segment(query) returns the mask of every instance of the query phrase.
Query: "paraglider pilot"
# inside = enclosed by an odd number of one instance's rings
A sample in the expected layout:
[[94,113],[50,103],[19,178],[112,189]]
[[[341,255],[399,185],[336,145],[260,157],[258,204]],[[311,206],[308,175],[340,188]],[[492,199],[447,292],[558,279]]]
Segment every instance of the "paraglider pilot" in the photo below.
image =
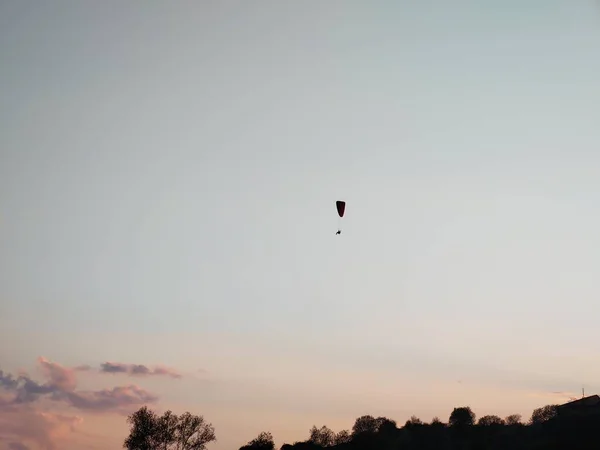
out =
[[[345,201],[342,201],[338,200],[337,202],[336,200],[336,208],[339,216],[339,220],[341,223],[341,219],[344,217],[345,207]],[[341,233],[341,227],[338,227],[338,232],[337,230],[336,235],[340,235]]]

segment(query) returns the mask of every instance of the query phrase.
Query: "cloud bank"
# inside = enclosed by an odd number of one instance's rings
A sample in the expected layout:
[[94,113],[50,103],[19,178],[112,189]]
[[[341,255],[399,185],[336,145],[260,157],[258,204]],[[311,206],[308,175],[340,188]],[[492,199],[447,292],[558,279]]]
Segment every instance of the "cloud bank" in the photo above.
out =
[[[144,365],[105,362],[95,369],[88,365],[65,367],[44,357],[39,357],[37,361],[41,380],[36,380],[24,372],[13,374],[0,370],[0,441],[6,442],[7,448],[14,450],[32,450],[37,447],[46,450],[57,450],[60,446],[60,442],[76,431],[77,427],[84,419],[76,413],[116,414],[127,414],[144,405],[158,402],[157,396],[139,386],[132,384],[97,390],[78,390],[77,373],[94,371],[98,373],[120,373],[138,377],[151,376],[164,376],[172,378],[181,378],[181,374],[174,370],[161,366],[150,368]],[[63,413],[70,410],[74,414]]]

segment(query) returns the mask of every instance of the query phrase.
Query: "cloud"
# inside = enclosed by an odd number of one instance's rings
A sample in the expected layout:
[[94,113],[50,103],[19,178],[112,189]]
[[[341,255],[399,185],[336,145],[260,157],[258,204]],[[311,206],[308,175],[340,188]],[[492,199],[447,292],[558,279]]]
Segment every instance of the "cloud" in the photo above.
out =
[[124,364],[107,362],[102,364],[101,365],[100,371],[106,373],[127,373],[128,369],[128,366]]
[[120,411],[127,410],[132,406],[136,407],[148,403],[155,403],[158,399],[158,397],[139,387],[134,385],[116,387],[112,389],[105,389],[97,391],[90,391],[72,392],[67,394],[66,398],[70,405],[76,408],[83,410],[104,412],[109,411]]
[[0,439],[8,443],[11,450],[27,450],[29,444],[50,450],[59,449],[61,439],[67,437],[83,419],[76,415],[67,415],[51,412],[47,407],[60,406],[90,413],[110,413],[127,414],[146,404],[158,402],[158,397],[139,386],[133,384],[98,390],[78,390],[77,374],[81,372],[97,371],[101,373],[125,374],[138,377],[157,376],[165,376],[173,378],[181,378],[181,374],[170,368],[158,365],[151,368],[145,365],[105,362],[96,369],[89,365],[66,367],[41,356],[37,360],[37,366],[41,380],[37,380],[24,371],[13,374],[0,370]]
[[58,401],[79,409],[102,411],[120,411],[124,408],[133,407],[156,402],[158,398],[142,388],[134,385],[120,386],[110,389],[105,389],[97,391],[76,391],[77,383],[74,369],[67,368],[41,357],[37,360],[44,375],[48,381],[42,385],[26,375],[13,376],[0,371],[0,385],[4,390],[14,394],[11,400],[0,396],[0,401],[13,405],[34,403],[44,396],[54,401]]
[[0,370],[0,386],[6,390],[14,392],[13,403],[20,404],[36,402],[41,396],[51,395],[55,400],[65,393],[74,391],[77,385],[74,369],[66,368],[43,357],[39,357],[38,360],[39,367],[43,376],[47,381],[42,384],[37,382],[23,372],[16,377],[11,374],[6,374]]
[[11,450],[30,450],[30,448],[24,444],[23,444],[19,442],[12,442],[8,444],[8,449]]
[[58,449],[60,440],[69,435],[83,419],[76,415],[68,415],[51,412],[48,407],[59,406],[87,412],[128,414],[133,410],[149,403],[154,403],[159,399],[155,395],[138,386],[130,385],[98,390],[78,390],[76,372],[92,370],[87,365],[71,368],[65,367],[40,356],[37,361],[43,381],[37,381],[24,372],[14,375],[0,370],[0,439],[13,444],[12,448],[16,450],[27,448],[26,444],[32,444],[48,450]]
[[46,378],[49,379],[48,385],[62,391],[73,391],[77,384],[74,370],[66,368],[56,363],[54,363],[43,357],[39,357],[37,362],[41,365],[42,371]]
[[13,389],[17,387],[18,380],[13,377],[12,374],[5,374],[1,369],[0,371],[0,387],[7,389]]
[[8,411],[4,410],[0,413],[0,436],[12,442],[11,443],[10,449],[20,450],[29,448],[25,443],[30,444],[34,444],[44,449],[51,450],[56,450],[60,448],[60,442],[74,432],[76,426],[82,422],[81,418],[77,416],[71,416],[36,410],[32,405],[17,405],[19,406]]
[[155,366],[152,370],[147,366],[139,364],[129,364],[110,362],[105,362],[100,365],[100,372],[104,373],[119,374],[119,373],[132,375],[133,376],[167,376],[173,378],[182,378],[181,374],[173,369],[162,366]]
[[80,369],[74,368],[68,368],[53,362],[43,357],[39,357],[37,361],[42,375],[47,381],[42,384],[34,380],[23,371],[16,377],[0,370],[0,387],[7,391],[11,391],[16,394],[12,402],[19,404],[35,402],[42,396],[47,395],[52,395],[55,400],[65,393],[74,391],[77,385],[75,373]]
[[[7,374],[0,370],[0,387],[6,391],[13,392],[15,395],[10,403],[15,403],[19,404],[32,402],[37,400],[41,395],[54,393],[59,391],[56,387],[50,384],[40,384],[32,380],[26,375],[20,375],[16,378],[11,374]],[[3,404],[7,402],[6,396],[1,396],[0,400]]]
[[542,398],[546,399],[546,401],[555,403],[558,402],[562,403],[571,401],[581,397],[580,393],[578,398],[576,393],[564,391],[534,391],[529,394],[530,397]]
[[181,378],[182,376],[180,373],[170,368],[162,366],[156,366],[154,369],[153,374],[156,375],[161,375],[168,376],[172,378]]

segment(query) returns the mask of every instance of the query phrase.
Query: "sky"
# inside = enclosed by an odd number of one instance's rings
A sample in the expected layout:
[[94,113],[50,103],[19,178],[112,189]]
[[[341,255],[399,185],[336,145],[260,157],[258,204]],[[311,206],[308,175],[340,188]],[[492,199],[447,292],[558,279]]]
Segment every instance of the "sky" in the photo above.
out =
[[[286,1],[105,1],[101,2],[0,0],[0,384],[0,449],[119,449],[128,433],[125,416],[146,403],[155,410],[198,413],[214,425],[218,441],[208,446],[215,450],[238,448],[263,431],[271,431],[278,446],[307,438],[312,425],[348,430],[360,414],[384,415],[402,424],[411,416],[447,419],[454,406],[469,405],[477,415],[520,413],[526,420],[537,407],[600,391],[598,304],[600,168],[600,5],[590,0]],[[335,200],[348,202],[339,236]],[[29,380],[30,396],[13,385],[18,375]]]

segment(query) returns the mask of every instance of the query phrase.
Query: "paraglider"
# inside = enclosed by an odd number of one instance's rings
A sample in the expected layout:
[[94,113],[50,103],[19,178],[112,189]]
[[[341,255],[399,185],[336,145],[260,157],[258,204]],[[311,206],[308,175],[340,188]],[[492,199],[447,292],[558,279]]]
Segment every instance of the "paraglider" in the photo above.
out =
[[340,200],[336,201],[336,207],[339,217],[338,226],[338,230],[335,235],[340,235],[341,233],[341,228],[340,223],[341,225],[341,220],[344,216],[345,210],[345,201],[341,201]]

